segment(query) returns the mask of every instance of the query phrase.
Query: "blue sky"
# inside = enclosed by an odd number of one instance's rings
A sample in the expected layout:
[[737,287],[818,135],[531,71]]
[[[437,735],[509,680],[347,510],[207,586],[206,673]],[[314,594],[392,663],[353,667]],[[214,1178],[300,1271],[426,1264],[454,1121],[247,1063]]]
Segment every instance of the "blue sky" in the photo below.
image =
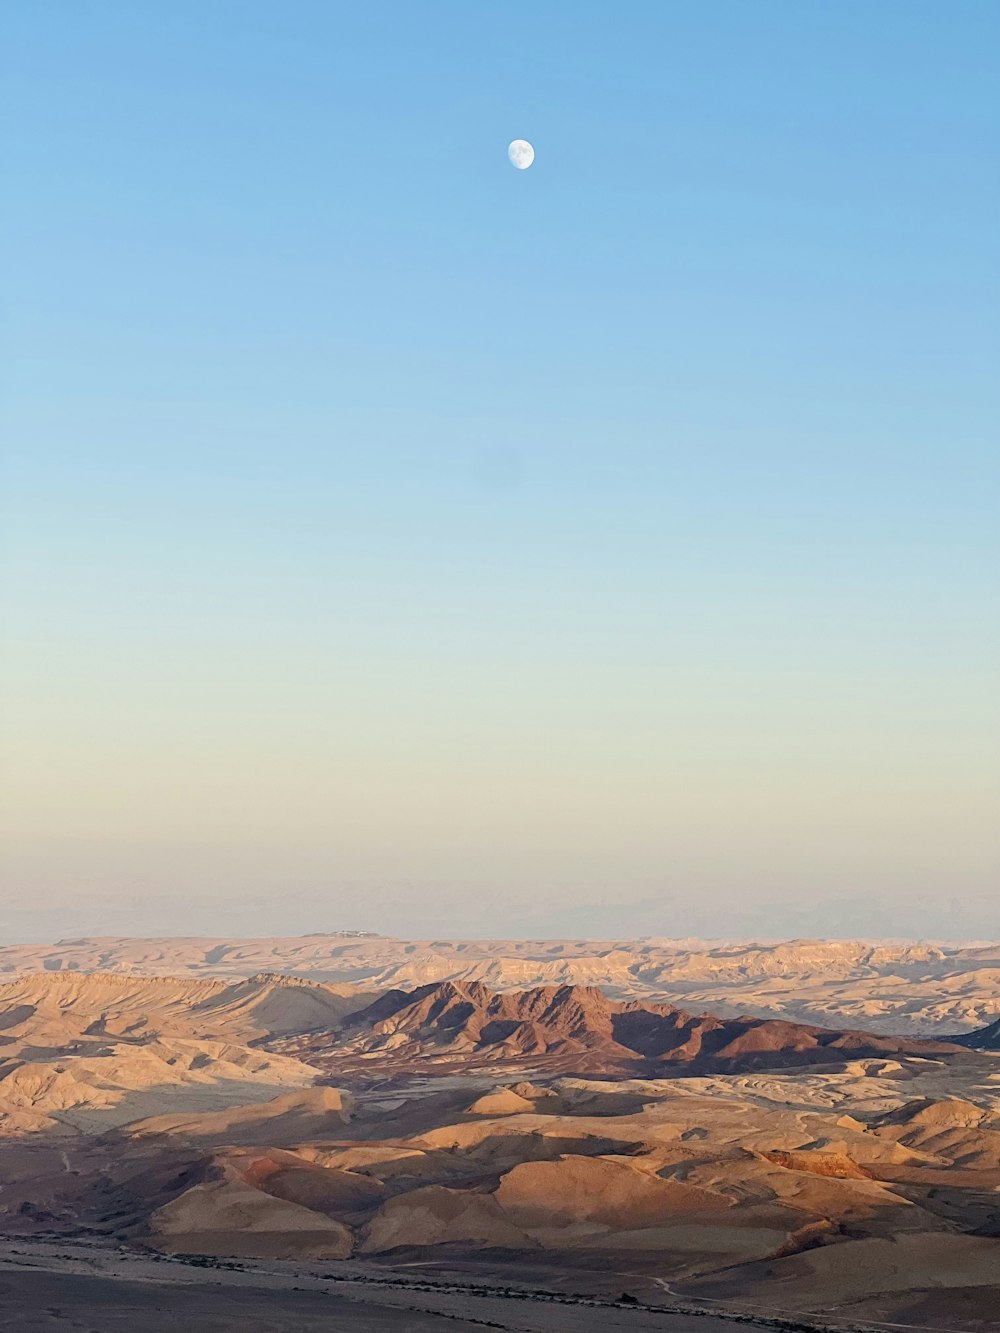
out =
[[[260,932],[357,926],[411,934],[994,934],[1000,785],[998,547],[998,11],[983,3],[446,4],[37,2],[6,9],[2,183],[5,695],[8,923],[13,935],[188,929]],[[534,142],[536,165],[516,173],[504,153],[514,136]]]

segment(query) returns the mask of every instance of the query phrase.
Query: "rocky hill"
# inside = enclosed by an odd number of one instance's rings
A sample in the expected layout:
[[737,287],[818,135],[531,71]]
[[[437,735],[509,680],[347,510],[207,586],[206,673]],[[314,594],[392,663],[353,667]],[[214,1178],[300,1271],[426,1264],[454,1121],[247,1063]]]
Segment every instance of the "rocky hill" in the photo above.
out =
[[687,1072],[730,1071],[835,1063],[860,1058],[924,1055],[929,1058],[958,1053],[958,1047],[946,1043],[745,1017],[726,1019],[709,1014],[695,1015],[668,1005],[611,999],[597,988],[585,986],[536,987],[516,992],[496,992],[480,982],[450,981],[410,991],[392,991],[357,1012],[346,1015],[339,1029],[293,1041],[292,1049],[303,1058],[333,1066],[379,1055],[381,1067],[401,1067],[423,1058],[460,1060],[467,1065],[519,1061],[587,1072],[652,1074],[670,1066]]

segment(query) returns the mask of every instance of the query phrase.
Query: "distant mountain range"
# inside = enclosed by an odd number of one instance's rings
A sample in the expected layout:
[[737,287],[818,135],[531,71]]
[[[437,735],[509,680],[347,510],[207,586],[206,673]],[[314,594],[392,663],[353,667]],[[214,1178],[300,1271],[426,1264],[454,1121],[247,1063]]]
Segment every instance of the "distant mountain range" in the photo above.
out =
[[931,1037],[946,1036],[980,1028],[1000,1018],[1000,944],[949,945],[861,940],[719,941],[665,939],[413,940],[345,932],[262,939],[180,937],[149,939],[105,938],[63,940],[56,944],[0,947],[0,978],[41,972],[104,973],[233,980],[268,973],[361,987],[370,993],[394,989],[408,991],[445,981],[480,982],[499,992],[542,986],[580,985],[597,987],[616,1000],[638,1000],[737,1018],[744,1015],[838,1028]]

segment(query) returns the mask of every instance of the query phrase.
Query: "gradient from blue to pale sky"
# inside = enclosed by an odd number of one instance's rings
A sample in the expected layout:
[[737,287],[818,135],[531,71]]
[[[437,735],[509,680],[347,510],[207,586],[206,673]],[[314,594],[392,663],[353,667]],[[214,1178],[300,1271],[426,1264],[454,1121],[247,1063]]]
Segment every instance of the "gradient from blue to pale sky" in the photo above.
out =
[[[5,933],[8,940],[109,932],[254,934],[355,927],[414,935],[996,935],[1000,822],[998,395],[998,7],[966,1],[519,3],[40,0],[5,6],[3,290]],[[512,171],[505,147],[516,136],[536,145],[534,168]]]

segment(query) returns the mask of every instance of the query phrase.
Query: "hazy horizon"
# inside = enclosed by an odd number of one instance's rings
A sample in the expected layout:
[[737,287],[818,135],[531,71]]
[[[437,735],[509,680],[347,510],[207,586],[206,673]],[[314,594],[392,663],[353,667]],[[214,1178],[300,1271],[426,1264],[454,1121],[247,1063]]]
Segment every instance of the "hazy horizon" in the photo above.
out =
[[[335,907],[341,898],[333,894],[325,906],[281,912],[271,894],[259,898],[194,903],[185,907],[183,927],[176,925],[176,910],[152,907],[145,895],[130,905],[64,910],[58,925],[50,909],[7,912],[3,944],[56,944],[76,938],[280,938],[357,931],[398,939],[504,940],[588,939],[603,941],[649,938],[769,944],[801,940],[973,944],[995,941],[998,934],[995,902],[989,895],[972,904],[915,902],[905,917],[911,929],[898,929],[891,912],[862,898],[805,902],[798,908],[775,902],[749,909],[731,908],[721,925],[715,908],[673,910],[661,896],[644,905],[632,905],[629,917],[637,926],[627,931],[618,924],[622,915],[603,903],[568,903],[559,912],[543,908],[519,914],[508,906],[496,914],[474,899],[462,910],[432,901],[428,907],[416,900],[408,913],[373,913],[369,918],[356,906]],[[957,931],[955,919],[979,924],[979,930]],[[835,923],[845,915],[857,924],[854,930],[839,929]],[[784,930],[771,927],[784,921]]]
[[[7,6],[3,325],[3,890],[5,940],[109,933],[267,935],[351,927],[407,935],[1000,938],[1000,454],[997,9],[971,3],[607,5],[295,4],[58,5]],[[516,172],[505,153],[517,136],[535,145],[534,165]]]

